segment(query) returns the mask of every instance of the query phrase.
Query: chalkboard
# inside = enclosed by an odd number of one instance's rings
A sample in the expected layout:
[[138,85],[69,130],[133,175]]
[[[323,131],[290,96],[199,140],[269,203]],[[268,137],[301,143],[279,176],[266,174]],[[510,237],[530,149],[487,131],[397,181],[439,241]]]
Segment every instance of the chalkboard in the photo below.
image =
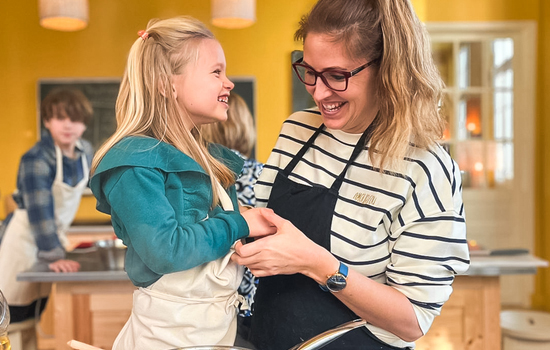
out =
[[[307,91],[304,84],[300,80],[295,73],[291,65],[290,69],[292,76],[292,108],[293,112],[294,112],[317,106],[316,105],[311,95]],[[296,50],[291,52],[291,63],[295,62],[299,59],[303,57],[303,51],[299,50]]]
[[255,121],[256,121],[256,110],[255,101],[256,101],[255,94],[256,96],[255,87],[255,77],[244,77],[230,76],[228,77],[235,85],[234,89],[230,92],[239,94],[245,101]]
[[[45,128],[41,121],[40,114],[40,103],[52,89],[61,87],[77,89],[83,92],[85,96],[89,99],[92,105],[94,113],[91,123],[83,135],[83,138],[91,142],[95,150],[99,149],[105,140],[115,132],[116,126],[115,106],[120,84],[120,79],[104,78],[84,78],[82,79],[43,79],[38,82],[37,100],[37,123],[40,137]],[[235,84],[233,91],[241,95],[246,102],[254,118],[256,109],[255,100],[255,77],[229,77]]]

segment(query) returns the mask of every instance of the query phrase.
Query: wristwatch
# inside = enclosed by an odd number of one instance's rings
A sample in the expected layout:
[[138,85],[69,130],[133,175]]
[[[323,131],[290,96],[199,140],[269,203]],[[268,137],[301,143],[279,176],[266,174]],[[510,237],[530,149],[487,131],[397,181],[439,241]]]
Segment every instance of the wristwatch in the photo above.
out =
[[343,290],[347,285],[348,267],[340,261],[340,263],[338,271],[331,275],[327,276],[327,280],[325,285],[318,285],[322,290],[326,292],[331,292],[335,293]]

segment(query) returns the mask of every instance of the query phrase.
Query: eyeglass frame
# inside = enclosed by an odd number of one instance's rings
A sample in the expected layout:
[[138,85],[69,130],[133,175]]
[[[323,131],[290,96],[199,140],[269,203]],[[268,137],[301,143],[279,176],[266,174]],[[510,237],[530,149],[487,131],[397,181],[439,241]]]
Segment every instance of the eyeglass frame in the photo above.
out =
[[[349,79],[378,61],[379,57],[374,59],[359,67],[355,69],[350,71],[346,71],[337,69],[329,68],[322,71],[318,72],[308,65],[303,63],[303,57],[291,64],[296,74],[299,79],[304,85],[311,86],[316,86],[317,78],[320,77],[323,83],[330,89],[337,92],[342,92],[347,90]],[[345,82],[346,84],[344,89],[336,89],[332,88],[324,76],[324,72],[331,72],[329,71],[336,72],[342,74],[345,78]],[[299,74],[297,66],[305,68],[312,71],[315,76],[314,84],[309,84],[305,82]]]

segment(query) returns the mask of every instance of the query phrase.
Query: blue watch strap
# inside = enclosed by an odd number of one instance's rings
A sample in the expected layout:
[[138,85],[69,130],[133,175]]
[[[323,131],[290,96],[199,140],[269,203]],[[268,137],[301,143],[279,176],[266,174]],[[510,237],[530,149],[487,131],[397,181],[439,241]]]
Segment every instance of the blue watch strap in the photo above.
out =
[[340,264],[338,272],[344,276],[345,277],[349,276],[348,275],[348,266],[340,262]]

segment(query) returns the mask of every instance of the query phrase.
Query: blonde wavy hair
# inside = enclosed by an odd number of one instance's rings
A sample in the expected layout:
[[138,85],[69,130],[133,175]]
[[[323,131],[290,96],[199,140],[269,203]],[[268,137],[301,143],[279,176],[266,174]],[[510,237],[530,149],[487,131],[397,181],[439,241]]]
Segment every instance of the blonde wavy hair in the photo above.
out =
[[149,22],[146,30],[147,38],[138,37],[130,49],[116,104],[117,127],[115,132],[101,147],[95,154],[92,165],[92,174],[107,152],[125,136],[147,136],[169,144],[188,155],[200,164],[210,177],[213,191],[213,206],[219,202],[216,180],[227,189],[234,181],[234,175],[228,167],[209,154],[206,142],[202,140],[198,127],[193,127],[190,131],[185,125],[187,119],[189,125],[193,125],[187,112],[179,109],[176,101],[172,94],[172,76],[186,73],[185,68],[192,69],[193,64],[199,59],[199,46],[202,40],[215,40],[213,34],[199,21],[190,17],[183,16],[164,20],[153,19]]
[[[371,148],[376,151],[370,153],[371,161],[379,166],[381,171],[389,164],[395,165],[406,156],[410,143],[422,148],[427,148],[441,138],[445,127],[445,120],[441,114],[439,106],[444,85],[437,68],[433,61],[427,31],[416,15],[409,0],[319,0],[308,15],[304,16],[295,35],[295,39],[304,42],[309,33],[326,34],[335,42],[343,42],[351,59],[363,58],[367,61],[377,59],[376,66],[377,100],[379,107],[379,113],[371,140]],[[376,162],[375,153],[380,157]]]
[[205,140],[223,145],[239,152],[248,158],[250,158],[256,139],[256,134],[252,115],[244,99],[239,95],[235,93],[231,93],[229,100],[229,108],[226,121],[208,124],[201,127],[201,133]]

